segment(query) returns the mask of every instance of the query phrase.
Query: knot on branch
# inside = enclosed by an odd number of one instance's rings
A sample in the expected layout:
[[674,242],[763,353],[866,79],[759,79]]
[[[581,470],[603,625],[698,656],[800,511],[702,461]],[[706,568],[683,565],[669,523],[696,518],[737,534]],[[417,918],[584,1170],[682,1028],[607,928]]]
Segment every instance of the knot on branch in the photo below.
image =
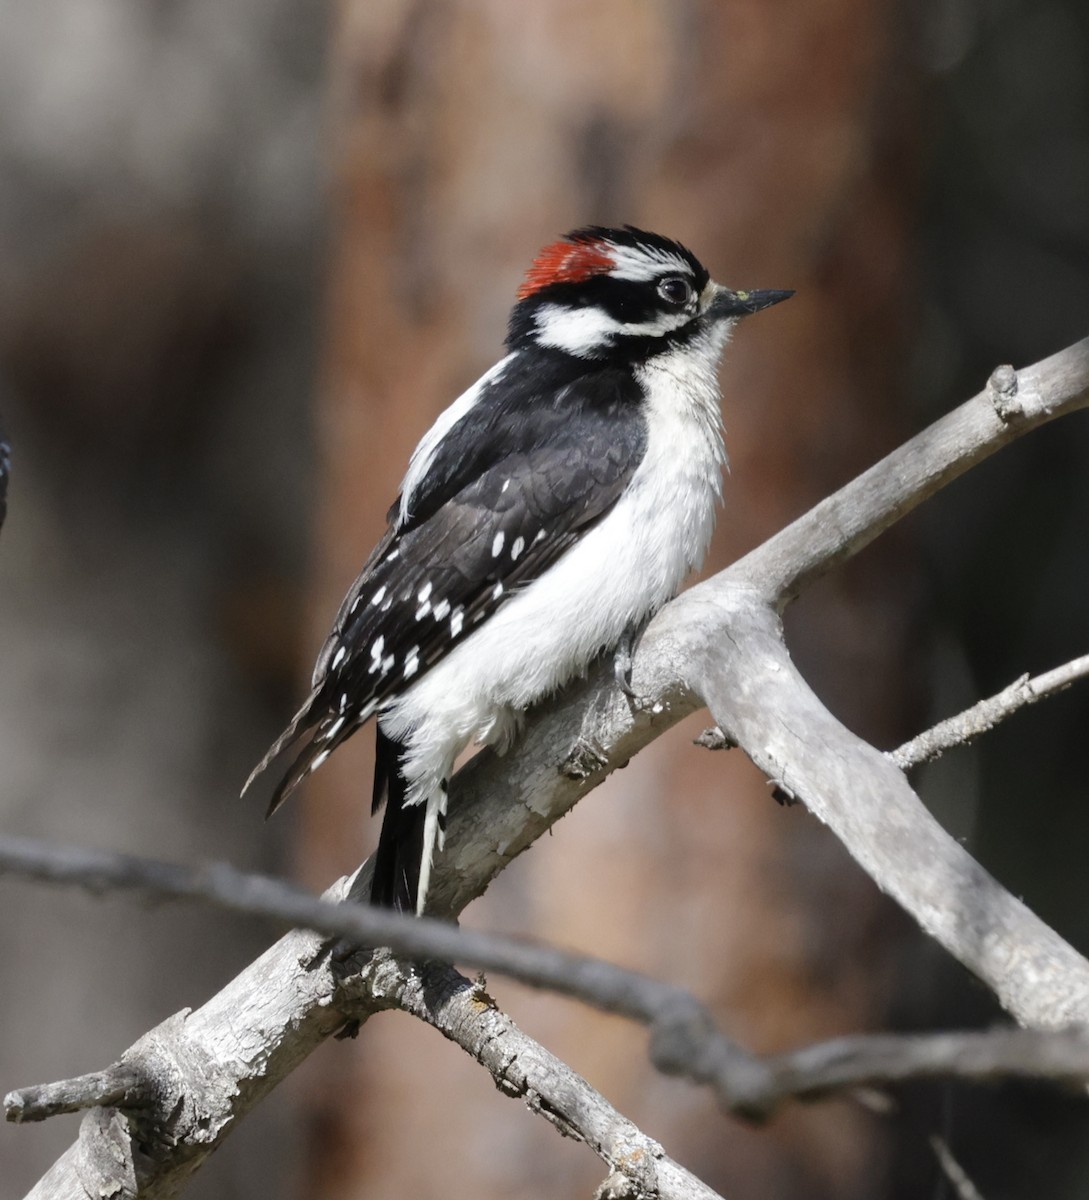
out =
[[712,751],[728,750],[736,747],[738,743],[728,735],[718,726],[714,726],[703,731],[693,740],[693,744]]
[[692,1004],[684,1005],[671,1006],[671,1011],[660,1016],[650,1025],[650,1057],[656,1068],[668,1075],[689,1075],[708,1083],[708,1048],[717,1033],[709,1017],[700,1006]]
[[993,406],[1000,419],[1005,423],[1021,412],[1021,406],[1017,400],[1019,387],[1017,373],[1011,365],[1003,364],[995,368],[988,381],[988,392]]
[[609,1175],[594,1194],[594,1200],[645,1200],[646,1193],[639,1190],[632,1180],[621,1172],[617,1171]]
[[580,736],[559,769],[561,774],[570,779],[578,781],[584,780],[604,769],[608,764],[608,756],[585,737]]
[[666,1157],[662,1146],[632,1125],[619,1135],[612,1151],[614,1170],[595,1193],[594,1200],[655,1200],[660,1194],[658,1171],[660,1162]]
[[403,961],[389,948],[380,948],[365,951],[366,958],[359,962],[344,960],[345,973],[337,982],[336,1007],[353,1020],[356,1008],[369,1012],[383,1011],[404,1006],[407,990],[421,987],[418,965],[408,960]]

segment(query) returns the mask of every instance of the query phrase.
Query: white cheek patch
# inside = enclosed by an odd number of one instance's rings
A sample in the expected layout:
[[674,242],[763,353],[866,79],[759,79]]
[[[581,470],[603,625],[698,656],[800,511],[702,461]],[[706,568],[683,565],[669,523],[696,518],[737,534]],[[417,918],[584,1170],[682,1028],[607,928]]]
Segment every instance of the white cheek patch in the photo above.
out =
[[613,345],[618,336],[663,336],[685,324],[690,318],[687,313],[663,313],[653,320],[640,323],[624,323],[611,316],[598,306],[570,308],[555,304],[544,304],[536,311],[537,344],[561,350],[578,357],[592,357]]
[[620,323],[596,306],[570,308],[554,304],[544,304],[536,312],[537,340],[540,345],[558,349],[579,357],[588,357],[610,345],[621,328]]

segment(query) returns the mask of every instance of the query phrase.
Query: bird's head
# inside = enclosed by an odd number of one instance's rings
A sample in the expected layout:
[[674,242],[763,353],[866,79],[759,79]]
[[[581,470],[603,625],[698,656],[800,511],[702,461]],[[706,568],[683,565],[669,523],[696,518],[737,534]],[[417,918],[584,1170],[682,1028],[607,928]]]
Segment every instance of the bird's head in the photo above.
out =
[[507,342],[512,351],[536,345],[590,360],[620,358],[642,359],[693,340],[713,329],[725,329],[735,320],[792,296],[792,291],[733,291],[714,282],[698,259],[681,243],[628,226],[618,229],[594,226],[576,230],[542,249],[525,275],[511,319]]

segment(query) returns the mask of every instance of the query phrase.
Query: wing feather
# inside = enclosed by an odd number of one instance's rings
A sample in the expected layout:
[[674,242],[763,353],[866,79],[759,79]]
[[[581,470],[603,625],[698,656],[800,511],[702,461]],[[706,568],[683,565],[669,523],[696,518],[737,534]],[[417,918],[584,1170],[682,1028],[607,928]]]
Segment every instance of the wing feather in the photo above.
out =
[[538,578],[612,508],[630,480],[645,452],[645,426],[636,411],[619,421],[615,402],[558,429],[550,416],[545,436],[526,436],[521,447],[507,449],[488,462],[474,461],[472,477],[465,481],[456,470],[448,470],[449,494],[428,493],[425,517],[403,526],[392,525],[346,596],[316,664],[311,695],[246,784],[291,753],[295,755],[274,790],[269,810],[273,811],[316,766],[385,703],[407,689],[523,587]]

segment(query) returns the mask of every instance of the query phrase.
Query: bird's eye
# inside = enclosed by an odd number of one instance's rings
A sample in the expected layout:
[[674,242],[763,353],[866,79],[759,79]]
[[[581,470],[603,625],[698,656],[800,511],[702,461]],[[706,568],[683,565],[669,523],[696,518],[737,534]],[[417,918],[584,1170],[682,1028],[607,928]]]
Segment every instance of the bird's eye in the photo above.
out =
[[667,277],[658,283],[658,293],[669,303],[679,306],[687,304],[693,296],[693,290],[691,284],[685,279],[681,277]]

